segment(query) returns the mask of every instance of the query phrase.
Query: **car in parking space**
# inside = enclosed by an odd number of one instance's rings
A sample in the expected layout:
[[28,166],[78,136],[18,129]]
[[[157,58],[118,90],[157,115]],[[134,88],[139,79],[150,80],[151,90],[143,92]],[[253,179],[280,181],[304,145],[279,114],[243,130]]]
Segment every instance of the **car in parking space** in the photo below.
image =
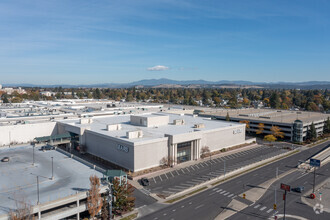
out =
[[140,181],[141,185],[144,186],[149,186],[150,184],[148,179],[146,178],[141,178]]
[[54,150],[55,148],[56,147],[49,145],[45,145],[47,146],[42,146],[41,149],[43,151]]
[[298,193],[302,193],[304,190],[304,186],[299,186],[294,188],[290,191],[293,191]]
[[1,160],[1,162],[9,162],[10,158],[8,157],[3,157]]

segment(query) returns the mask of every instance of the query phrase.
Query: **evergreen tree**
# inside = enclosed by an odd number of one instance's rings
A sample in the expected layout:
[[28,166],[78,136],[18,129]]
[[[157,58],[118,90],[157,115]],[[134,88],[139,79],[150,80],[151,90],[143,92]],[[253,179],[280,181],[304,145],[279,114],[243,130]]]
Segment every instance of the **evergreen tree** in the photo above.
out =
[[310,127],[310,131],[311,139],[314,140],[316,139],[317,135],[316,129],[314,124],[313,121]]
[[324,134],[326,134],[330,133],[330,121],[329,117],[328,117],[324,124]]
[[230,121],[229,113],[227,111],[226,120],[226,121]]

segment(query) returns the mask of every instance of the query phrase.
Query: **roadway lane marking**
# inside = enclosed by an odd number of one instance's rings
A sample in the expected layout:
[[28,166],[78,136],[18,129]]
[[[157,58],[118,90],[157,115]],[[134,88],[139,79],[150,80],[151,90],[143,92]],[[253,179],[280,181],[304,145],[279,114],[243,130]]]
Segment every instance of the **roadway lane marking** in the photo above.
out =
[[261,208],[260,211],[262,211],[266,209],[268,207],[265,206]]
[[170,172],[172,176],[173,178],[174,176],[172,172]]
[[176,210],[177,209],[173,209],[172,212],[175,212]]
[[228,195],[229,198],[235,195],[233,194]]
[[194,171],[196,170],[192,167],[194,166],[190,166]]
[[189,202],[189,205],[193,204],[191,203],[193,202]]
[[164,174],[168,180],[168,178],[166,174],[165,172]]
[[231,193],[228,192],[222,195],[226,196]]
[[259,203],[258,205],[257,205],[254,207],[255,209],[261,206]]
[[178,175],[180,175],[177,170],[175,170]]
[[216,192],[213,192],[208,195],[211,195],[216,194]]
[[269,213],[274,209],[270,209],[266,212]]
[[158,220],[157,216],[155,219],[154,217],[154,220]]
[[222,189],[218,190],[216,192],[218,193],[222,191]]
[[200,208],[204,206],[204,204],[200,205],[194,208],[196,209]]
[[237,197],[237,196],[236,195],[231,198],[233,199]]
[[168,214],[166,213],[162,214],[165,216]]
[[161,175],[159,175],[160,180],[162,181]]
[[223,194],[227,191],[223,191],[219,194]]
[[154,177],[153,178],[153,179],[156,184],[156,181]]
[[191,184],[183,183],[179,184],[181,185],[191,187],[192,185]]
[[219,190],[218,189],[218,188],[214,188],[213,191]]
[[186,206],[182,205],[181,208],[184,208]]

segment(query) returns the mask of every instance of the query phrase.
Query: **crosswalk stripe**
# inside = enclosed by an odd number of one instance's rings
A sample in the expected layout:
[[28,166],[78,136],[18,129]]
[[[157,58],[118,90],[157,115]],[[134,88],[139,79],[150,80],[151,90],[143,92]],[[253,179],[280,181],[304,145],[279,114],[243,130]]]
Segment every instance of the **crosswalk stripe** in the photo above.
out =
[[219,190],[218,189],[218,188],[214,188],[213,191]]
[[257,208],[261,206],[259,203],[258,205],[257,205],[253,208]]
[[231,194],[229,195],[227,196],[230,197],[231,197],[235,194]]
[[265,206],[261,208],[260,211],[262,211],[268,207]]
[[222,189],[215,191],[218,192],[218,193],[222,191]]
[[274,209],[270,209],[266,212],[269,213]]

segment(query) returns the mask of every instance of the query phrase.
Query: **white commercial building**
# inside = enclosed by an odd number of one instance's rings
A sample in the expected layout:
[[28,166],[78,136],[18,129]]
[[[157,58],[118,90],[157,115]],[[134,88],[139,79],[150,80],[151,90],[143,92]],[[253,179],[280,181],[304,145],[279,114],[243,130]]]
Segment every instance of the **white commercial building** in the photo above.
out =
[[245,124],[212,120],[191,115],[156,113],[148,113],[150,114],[132,115],[109,116],[75,119],[70,119],[58,122],[58,129],[59,133],[69,132],[79,136],[79,145],[85,149],[88,153],[134,172],[154,167],[159,166],[163,158],[172,158],[173,165],[187,161],[199,159],[202,147],[208,147],[211,151],[215,151],[245,143]]

